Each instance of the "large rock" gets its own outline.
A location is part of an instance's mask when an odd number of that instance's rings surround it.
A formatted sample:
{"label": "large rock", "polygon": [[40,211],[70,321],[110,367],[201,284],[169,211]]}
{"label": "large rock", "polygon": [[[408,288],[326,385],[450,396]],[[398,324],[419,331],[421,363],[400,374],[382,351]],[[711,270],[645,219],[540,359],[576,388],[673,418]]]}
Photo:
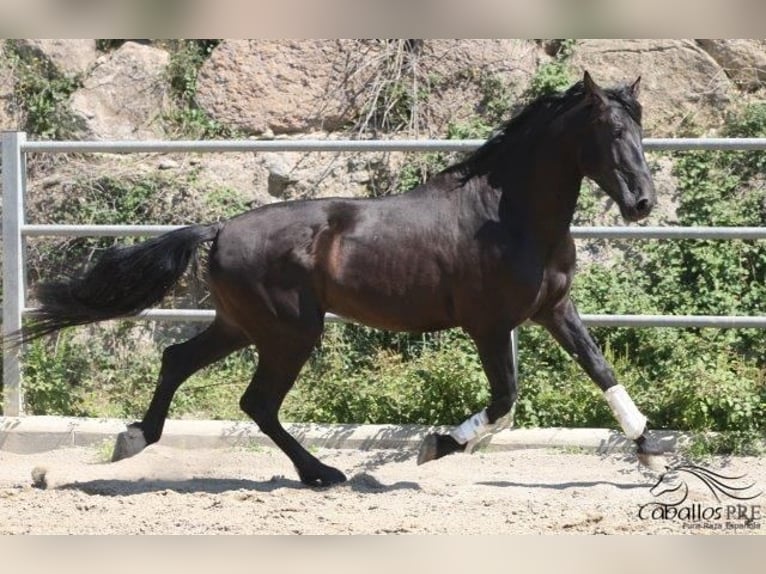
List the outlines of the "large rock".
{"label": "large rock", "polygon": [[250,133],[292,133],[312,131],[365,130],[372,132],[382,123],[388,129],[423,130],[418,135],[444,135],[447,122],[464,120],[474,114],[482,99],[479,79],[495,75],[518,95],[527,84],[537,63],[535,43],[518,40],[435,40],[411,41],[331,40],[271,41],[222,41],[203,66],[198,77],[197,103],[217,120]]}
{"label": "large rock", "polygon": [[164,135],[161,122],[161,113],[165,105],[166,89],[165,71],[169,61],[169,54],[163,50],[128,41],[118,49],[99,58],[91,74],[84,80],[83,87],[75,92],[71,99],[71,109],[86,127],[86,137],[108,140],[115,139],[149,139],[160,138]]}
{"label": "large rock", "polygon": [[38,57],[48,64],[60,75],[68,77],[83,76],[95,62],[98,56],[94,39],[26,39],[17,41],[17,47],[20,51],[25,52],[33,57]]}
{"label": "large rock", "polygon": [[572,68],[579,73],[588,69],[597,81],[603,85],[633,81],[638,75],[642,77],[640,99],[644,108],[644,127],[647,136],[666,136],[684,134],[691,126],[703,132],[704,128],[717,126],[725,116],[726,109],[732,102],[733,85],[721,67],[712,57],[692,41],[684,40],[584,40],[578,42],[571,60]]}
{"label": "large rock", "polygon": [[755,90],[766,87],[766,40],[732,39],[702,39],[696,41],[718,64],[722,66],[728,76],[739,86],[748,90]]}
{"label": "large rock", "polygon": [[292,133],[316,129],[335,130],[353,118],[353,87],[356,83],[350,75],[355,68],[354,63],[365,57],[352,40],[303,40],[297,41],[238,40],[222,42],[213,52],[199,71],[197,86],[197,103],[216,120],[251,133]]}

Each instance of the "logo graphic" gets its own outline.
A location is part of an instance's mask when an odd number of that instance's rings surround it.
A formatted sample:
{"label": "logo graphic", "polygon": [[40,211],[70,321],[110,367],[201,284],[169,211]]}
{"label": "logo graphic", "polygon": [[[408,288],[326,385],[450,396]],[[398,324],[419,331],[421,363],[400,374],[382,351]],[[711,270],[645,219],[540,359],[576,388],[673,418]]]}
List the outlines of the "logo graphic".
{"label": "logo graphic", "polygon": [[[759,529],[761,525],[761,506],[752,502],[764,493],[752,481],[748,481],[746,475],[730,476],[701,466],[689,464],[681,464],[669,467],[650,488],[650,493],[655,497],[654,501],[640,505],[638,515],[641,520],[680,520],[685,528],[730,529]],[[703,493],[709,492],[718,504],[706,504],[696,500],[690,501],[690,484],[697,487],[700,483],[704,486]]]}
{"label": "logo graphic", "polygon": [[720,495],[737,500],[751,500],[761,495],[761,491],[753,493],[755,483],[743,484],[735,482],[746,478],[746,475],[734,476],[729,476],[721,474],[700,466],[684,464],[673,467],[669,467],[667,471],[661,475],[657,482],[653,485],[650,491],[656,498],[666,494],[682,492],[682,497],[674,505],[680,504],[688,498],[689,486],[682,477],[683,473],[696,477],[707,486],[717,501],[721,502]]}

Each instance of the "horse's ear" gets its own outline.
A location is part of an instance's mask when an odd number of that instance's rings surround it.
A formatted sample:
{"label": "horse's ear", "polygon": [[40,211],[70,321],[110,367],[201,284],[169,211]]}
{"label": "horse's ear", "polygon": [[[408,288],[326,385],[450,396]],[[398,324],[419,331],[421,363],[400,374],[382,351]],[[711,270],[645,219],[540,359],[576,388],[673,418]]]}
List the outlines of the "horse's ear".
{"label": "horse's ear", "polygon": [[606,107],[608,102],[607,97],[603,90],[598,86],[587,71],[585,71],[583,81],[585,89],[586,98],[595,104],[597,107],[602,109]]}
{"label": "horse's ear", "polygon": [[590,92],[598,89],[597,85],[587,70],[583,72],[584,74],[583,82],[586,89],[586,92]]}
{"label": "horse's ear", "polygon": [[640,85],[641,77],[640,75],[630,87],[630,91],[634,99],[638,99],[638,98],[640,91]]}

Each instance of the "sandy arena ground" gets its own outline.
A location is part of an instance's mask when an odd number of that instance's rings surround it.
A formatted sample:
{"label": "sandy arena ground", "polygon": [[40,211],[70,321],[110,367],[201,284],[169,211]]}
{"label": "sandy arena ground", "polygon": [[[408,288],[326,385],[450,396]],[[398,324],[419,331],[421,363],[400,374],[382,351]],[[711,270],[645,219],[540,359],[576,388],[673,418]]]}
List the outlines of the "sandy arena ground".
{"label": "sandy arena ground", "polygon": [[[417,467],[411,451],[323,449],[314,451],[323,461],[341,468],[350,480],[333,488],[309,488],[301,485],[288,459],[274,448],[182,450],[154,444],[136,457],[115,463],[104,463],[108,449],[82,448],[63,449],[31,455],[19,455],[0,451],[0,534],[385,534],[389,533],[480,534],[555,533],[645,534],[656,533],[706,534],[733,533],[766,534],[766,493],[744,503],[748,519],[728,520],[639,519],[639,506],[659,500],[649,491],[659,476],[639,469],[634,456],[624,455],[566,454],[541,449],[455,455]],[[743,475],[756,488],[749,493],[766,492],[766,460],[762,458],[735,458],[705,463],[707,467],[727,475]],[[716,499],[700,480],[686,476],[690,494],[685,506],[727,508],[738,501]],[[46,488],[34,487],[32,475],[35,468],[44,468]]]}

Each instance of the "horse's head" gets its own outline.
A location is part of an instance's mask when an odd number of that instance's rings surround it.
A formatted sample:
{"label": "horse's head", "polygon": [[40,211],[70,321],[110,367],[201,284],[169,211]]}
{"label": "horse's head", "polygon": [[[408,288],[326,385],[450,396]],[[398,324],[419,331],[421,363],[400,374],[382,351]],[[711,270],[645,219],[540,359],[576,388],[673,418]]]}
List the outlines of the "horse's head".
{"label": "horse's head", "polygon": [[584,174],[596,182],[618,205],[623,218],[629,221],[636,221],[647,217],[656,203],[656,196],[653,182],[643,151],[641,121],[641,107],[637,100],[640,78],[631,85],[623,88],[604,90],[593,81],[586,71],[583,83],[587,111],[589,115],[580,149],[580,165]]}

